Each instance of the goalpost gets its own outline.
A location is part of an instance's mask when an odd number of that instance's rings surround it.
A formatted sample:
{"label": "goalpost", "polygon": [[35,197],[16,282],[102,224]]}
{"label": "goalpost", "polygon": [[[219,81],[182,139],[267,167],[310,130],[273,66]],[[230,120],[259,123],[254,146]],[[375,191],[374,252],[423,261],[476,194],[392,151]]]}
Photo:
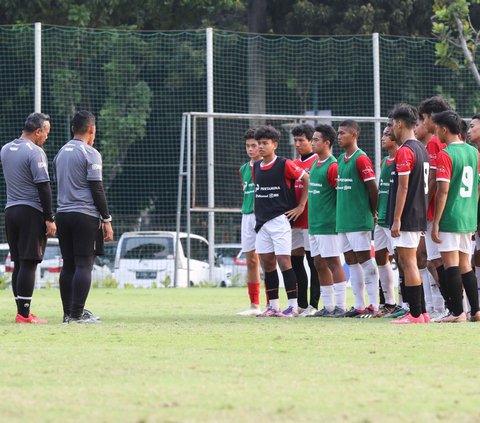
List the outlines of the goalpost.
{"label": "goalpost", "polygon": [[[187,233],[186,249],[187,263],[187,275],[190,275],[190,265],[191,249],[190,234],[195,233],[206,237],[208,241],[209,280],[214,281],[215,243],[240,243],[240,229],[242,193],[238,173],[240,166],[249,160],[245,152],[244,134],[247,129],[263,124],[270,124],[280,131],[282,135],[277,152],[278,155],[292,158],[296,157],[291,130],[295,125],[302,123],[318,124],[327,123],[336,127],[342,120],[353,119],[360,124],[359,146],[369,155],[374,162],[377,178],[379,174],[382,155],[381,148],[381,123],[389,120],[384,117],[332,116],[326,111],[320,114],[290,115],[190,112],[183,113],[182,120],[178,181],[176,223],[176,252],[180,241],[179,235],[182,230]],[[175,263],[174,286],[177,281],[178,257],[175,252]],[[337,157],[342,151],[335,145],[332,153]]]}

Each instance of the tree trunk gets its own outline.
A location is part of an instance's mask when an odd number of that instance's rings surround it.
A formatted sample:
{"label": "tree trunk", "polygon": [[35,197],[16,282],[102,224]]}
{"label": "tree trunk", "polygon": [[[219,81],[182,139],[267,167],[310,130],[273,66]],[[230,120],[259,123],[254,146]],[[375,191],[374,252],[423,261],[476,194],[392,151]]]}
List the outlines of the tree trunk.
{"label": "tree trunk", "polygon": [[468,47],[466,40],[464,36],[464,27],[462,22],[460,18],[455,14],[454,16],[457,27],[459,34],[460,43],[462,48],[463,53],[466,59],[468,66],[474,77],[478,85],[480,86],[480,75],[473,56],[471,52]]}

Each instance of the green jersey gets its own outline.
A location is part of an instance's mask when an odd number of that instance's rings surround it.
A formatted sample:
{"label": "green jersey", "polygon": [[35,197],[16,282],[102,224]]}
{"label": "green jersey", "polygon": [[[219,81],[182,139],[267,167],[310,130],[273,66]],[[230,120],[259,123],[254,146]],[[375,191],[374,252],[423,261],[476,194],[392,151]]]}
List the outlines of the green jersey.
{"label": "green jersey", "polygon": [[340,233],[366,231],[372,231],[374,227],[374,222],[371,210],[368,190],[365,182],[376,178],[375,177],[372,165],[368,157],[362,150],[359,149],[347,159],[345,152],[339,157],[338,162],[337,197],[336,220],[336,230]]}
{"label": "green jersey", "polygon": [[318,159],[313,163],[310,169],[310,178],[308,196],[308,218],[309,226],[308,231],[310,235],[331,234],[336,234],[336,189],[337,167],[337,160],[331,156],[323,162]]}
{"label": "green jersey", "polygon": [[477,206],[479,175],[478,174],[478,162],[479,160],[478,151],[472,146],[462,142],[449,144],[443,151],[438,153],[437,160],[436,180],[449,182],[449,190],[444,210],[439,223],[439,229],[443,232],[455,232],[460,233],[475,232],[477,225]]}
{"label": "green jersey", "polygon": [[252,172],[253,166],[252,162],[247,162],[239,169],[239,173],[241,180],[243,191],[242,214],[250,214],[254,212],[255,185],[252,179]]}
{"label": "green jersey", "polygon": [[386,217],[388,205],[388,199],[390,183],[391,174],[395,171],[395,160],[387,156],[383,160],[381,168],[381,172],[379,180],[379,195],[377,208],[378,220],[378,225],[389,229],[389,225],[386,222]]}

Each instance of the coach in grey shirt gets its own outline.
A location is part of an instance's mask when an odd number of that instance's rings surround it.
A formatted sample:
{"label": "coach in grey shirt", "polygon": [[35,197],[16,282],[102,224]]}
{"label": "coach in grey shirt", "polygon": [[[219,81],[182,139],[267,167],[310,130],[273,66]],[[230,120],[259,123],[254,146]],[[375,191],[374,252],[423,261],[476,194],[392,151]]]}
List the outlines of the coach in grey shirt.
{"label": "coach in grey shirt", "polygon": [[54,236],[56,231],[52,210],[52,198],[47,159],[42,147],[48,137],[50,130],[50,116],[40,113],[32,113],[26,120],[21,137],[3,146],[1,153],[1,160],[7,191],[7,202],[5,212],[5,224],[7,240],[9,245],[11,258],[14,263],[14,268],[12,276],[12,287],[17,305],[16,323],[47,323],[47,321],[31,314],[30,308],[35,282],[35,272],[38,263],[42,261],[45,249],[47,236]]}
{"label": "coach in grey shirt", "polygon": [[54,159],[54,169],[58,188],[56,221],[58,229],[58,235],[63,261],[63,266],[60,276],[60,290],[64,313],[64,323],[96,323],[100,320],[84,308],[91,285],[91,275],[96,254],[103,254],[103,241],[111,241],[113,237],[113,229],[102,182],[102,159],[100,154],[93,146],[96,132],[95,117],[89,111],[80,111],[75,114],[72,120],[73,139],[69,141],[63,146]]}

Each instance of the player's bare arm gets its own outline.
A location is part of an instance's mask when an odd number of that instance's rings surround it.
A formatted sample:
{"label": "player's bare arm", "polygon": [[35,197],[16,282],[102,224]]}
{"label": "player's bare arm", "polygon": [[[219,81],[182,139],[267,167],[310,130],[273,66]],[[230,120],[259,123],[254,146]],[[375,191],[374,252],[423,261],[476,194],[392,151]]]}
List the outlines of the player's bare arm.
{"label": "player's bare arm", "polygon": [[436,243],[441,243],[439,236],[439,223],[443,213],[447,199],[450,185],[450,183],[446,181],[437,181],[437,191],[435,203],[434,219],[433,220],[431,235],[432,240]]}
{"label": "player's bare arm", "polygon": [[398,188],[396,196],[396,200],[394,213],[393,222],[391,229],[391,233],[392,237],[399,237],[401,228],[401,218],[405,206],[408,190],[409,174],[398,175]]}
{"label": "player's bare arm", "polygon": [[303,181],[303,187],[299,203],[295,208],[285,213],[288,219],[295,221],[303,212],[308,199],[309,178],[309,174],[305,171],[300,179]]}
{"label": "player's bare arm", "polygon": [[377,184],[376,184],[375,180],[370,180],[365,182],[368,191],[369,201],[371,209],[372,214],[374,218],[375,223],[377,223],[377,212],[378,196],[379,196]]}
{"label": "player's bare arm", "polygon": [[436,169],[432,169],[430,166],[429,170],[428,183],[428,203],[426,204],[429,204],[435,192],[436,186]]}

